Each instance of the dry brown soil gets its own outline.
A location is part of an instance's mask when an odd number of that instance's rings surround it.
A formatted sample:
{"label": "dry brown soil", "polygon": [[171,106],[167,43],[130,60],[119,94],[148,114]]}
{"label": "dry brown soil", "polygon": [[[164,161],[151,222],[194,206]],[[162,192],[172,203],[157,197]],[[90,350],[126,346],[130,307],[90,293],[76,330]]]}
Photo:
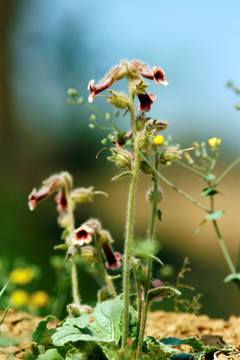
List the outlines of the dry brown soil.
{"label": "dry brown soil", "polygon": [[[217,355],[216,359],[222,360],[231,359],[240,359],[239,344],[240,346],[240,317],[231,316],[227,322],[221,319],[210,319],[208,316],[204,315],[197,316],[193,314],[181,313],[179,314],[171,312],[155,311],[157,312],[150,312],[148,318],[146,332],[148,334],[159,338],[172,336],[182,338],[193,336],[200,338],[204,335],[221,335],[219,337],[208,339],[206,341],[213,341],[212,345],[218,345],[221,340],[232,346],[237,348],[230,358],[222,354]],[[3,323],[0,327],[1,334],[19,340],[19,345],[0,348],[0,360],[10,359],[22,359],[23,357],[24,349],[30,349],[31,343],[30,339],[33,330],[36,326],[40,319],[40,318],[32,316],[26,313],[16,312],[10,309]]]}

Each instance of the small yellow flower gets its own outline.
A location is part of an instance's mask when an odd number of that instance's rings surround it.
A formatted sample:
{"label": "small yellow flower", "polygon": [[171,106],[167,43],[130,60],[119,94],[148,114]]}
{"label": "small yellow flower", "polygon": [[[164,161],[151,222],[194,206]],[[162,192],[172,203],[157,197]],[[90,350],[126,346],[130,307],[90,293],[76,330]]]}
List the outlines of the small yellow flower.
{"label": "small yellow flower", "polygon": [[160,146],[163,145],[164,141],[164,139],[163,135],[158,135],[154,137],[153,140],[153,141],[156,146]]}
{"label": "small yellow flower", "polygon": [[47,293],[43,291],[37,291],[32,294],[29,299],[29,306],[31,307],[40,308],[44,307],[48,304],[49,300],[49,297]]}
{"label": "small yellow flower", "polygon": [[218,147],[221,143],[221,139],[216,137],[214,137],[210,139],[209,138],[208,142],[210,146],[214,148],[214,147]]}
{"label": "small yellow flower", "polygon": [[18,285],[25,285],[31,281],[33,279],[34,275],[33,271],[29,268],[15,268],[10,274],[10,281],[15,284]]}
{"label": "small yellow flower", "polygon": [[10,296],[12,306],[17,307],[21,307],[27,305],[28,301],[28,294],[23,290],[16,290],[12,292]]}

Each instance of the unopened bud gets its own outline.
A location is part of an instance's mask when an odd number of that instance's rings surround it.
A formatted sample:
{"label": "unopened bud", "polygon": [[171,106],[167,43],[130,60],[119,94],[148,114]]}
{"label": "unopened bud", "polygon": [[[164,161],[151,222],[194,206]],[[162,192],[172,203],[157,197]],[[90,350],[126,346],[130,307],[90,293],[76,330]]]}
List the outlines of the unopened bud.
{"label": "unopened bud", "polygon": [[137,140],[137,145],[139,150],[141,150],[146,149],[149,145],[149,139],[145,131],[143,131],[138,135]]}
{"label": "unopened bud", "polygon": [[194,163],[194,161],[188,152],[186,152],[188,151],[184,152],[184,155],[189,164],[189,165],[193,165]]}
{"label": "unopened bud", "polygon": [[153,170],[152,169],[146,161],[141,161],[140,164],[140,168],[143,173],[148,174],[152,174],[153,172]]}
{"label": "unopened bud", "polygon": [[72,88],[68,89],[68,95],[74,97],[76,97],[78,94],[77,90]]}
{"label": "unopened bud", "polygon": [[81,187],[83,188],[77,188],[71,192],[71,197],[74,202],[78,204],[87,202],[91,202],[93,201],[94,191],[94,187],[92,186],[88,188]]}
{"label": "unopened bud", "polygon": [[105,138],[101,140],[101,143],[105,146],[107,144],[108,140],[109,139]]}
{"label": "unopened bud", "polygon": [[109,121],[111,119],[111,115],[108,111],[105,115],[106,120]]}
{"label": "unopened bud", "polygon": [[90,121],[96,121],[96,116],[93,114],[91,114],[89,118]]}
{"label": "unopened bud", "polygon": [[95,129],[97,127],[92,123],[91,123],[88,125],[90,129]]}
{"label": "unopened bud", "polygon": [[81,247],[81,255],[84,261],[90,263],[96,262],[97,260],[96,253],[94,247],[90,246],[85,246]]}
{"label": "unopened bud", "polygon": [[115,92],[111,90],[109,90],[112,96],[107,96],[108,100],[108,102],[112,104],[116,107],[120,109],[125,109],[129,107],[129,101],[127,96],[122,92]]}
{"label": "unopened bud", "polygon": [[171,147],[168,148],[163,151],[160,157],[160,162],[163,164],[168,164],[175,160],[177,160],[181,159],[182,151],[178,149],[181,147],[178,144],[177,146]]}
{"label": "unopened bud", "polygon": [[109,231],[105,230],[101,230],[99,233],[98,240],[99,244],[103,245],[104,243],[109,242],[107,243],[112,243],[114,242],[111,235]]}
{"label": "unopened bud", "polygon": [[135,122],[136,120],[136,125],[137,131],[142,131],[144,128],[146,123],[150,118],[146,116],[144,112],[141,113],[136,117]]}
{"label": "unopened bud", "polygon": [[77,100],[77,103],[80,105],[84,103],[84,98],[83,97],[79,97]]}
{"label": "unopened bud", "polygon": [[142,80],[137,80],[139,81],[134,81],[130,83],[131,90],[133,94],[145,94],[146,91],[145,90],[149,85],[149,83],[147,83]]}
{"label": "unopened bud", "polygon": [[[154,188],[153,186],[151,187],[147,190],[146,196],[146,200],[150,202],[151,203],[153,203],[154,199]],[[156,202],[158,203],[162,202],[164,195],[162,188],[159,186],[158,185],[156,197]]]}
{"label": "unopened bud", "polygon": [[131,169],[131,154],[126,150],[124,150],[120,148],[113,148],[109,150],[113,151],[112,152],[112,156],[107,158],[109,161],[113,161],[119,168],[125,168],[127,167]]}
{"label": "unopened bud", "polygon": [[70,315],[74,316],[72,317],[77,317],[81,315],[81,305],[76,303],[72,303],[72,304],[67,305],[67,309]]}

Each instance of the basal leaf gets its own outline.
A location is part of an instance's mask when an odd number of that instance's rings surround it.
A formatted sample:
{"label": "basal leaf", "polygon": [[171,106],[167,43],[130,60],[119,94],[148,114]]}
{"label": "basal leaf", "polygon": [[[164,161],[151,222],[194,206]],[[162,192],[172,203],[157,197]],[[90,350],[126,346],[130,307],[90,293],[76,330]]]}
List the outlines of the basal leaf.
{"label": "basal leaf", "polygon": [[86,314],[83,314],[83,315],[76,317],[68,318],[63,322],[62,326],[68,326],[70,325],[75,326],[81,329],[82,329],[86,328],[89,324],[89,319],[90,315]]}
{"label": "basal leaf", "polygon": [[48,322],[54,321],[55,319],[54,317],[50,316],[49,316],[44,320],[40,321],[37,326],[33,333],[32,338],[32,340],[36,342],[41,345],[49,345],[50,343],[50,339],[53,334],[55,331],[55,329],[53,328],[48,329],[47,326]]}
{"label": "basal leaf", "polygon": [[227,276],[224,280],[225,283],[227,283],[227,282],[236,280],[240,281],[240,273],[235,273],[237,274],[231,274]]}
{"label": "basal leaf", "polygon": [[158,340],[151,336],[147,336],[145,339],[143,344],[144,354],[141,358],[143,360],[151,359],[158,360],[166,360],[170,358],[171,354],[172,354],[177,351],[176,350],[164,344]]}
{"label": "basal leaf", "polygon": [[123,301],[118,297],[113,300],[108,300],[101,303],[97,305],[94,311],[90,316],[96,320],[91,323],[89,327],[92,332],[95,336],[100,336],[105,338],[118,344],[120,340],[122,332],[122,323],[123,305]]}
{"label": "basal leaf", "polygon": [[171,287],[167,286],[162,286],[164,287],[160,287],[149,290],[148,295],[148,300],[149,302],[152,301],[157,298],[162,297],[169,297],[175,295],[181,295],[181,292]]}
{"label": "basal leaf", "polygon": [[204,344],[200,341],[198,340],[194,337],[189,337],[185,339],[181,339],[173,337],[167,337],[169,338],[164,338],[160,340],[163,343],[170,346],[179,346],[183,344],[186,344],[190,346],[195,350],[199,351],[203,351],[204,349]]}
{"label": "basal leaf", "polygon": [[47,350],[44,354],[38,356],[37,360],[64,360],[64,359],[59,353],[57,349],[49,349],[51,350]]}

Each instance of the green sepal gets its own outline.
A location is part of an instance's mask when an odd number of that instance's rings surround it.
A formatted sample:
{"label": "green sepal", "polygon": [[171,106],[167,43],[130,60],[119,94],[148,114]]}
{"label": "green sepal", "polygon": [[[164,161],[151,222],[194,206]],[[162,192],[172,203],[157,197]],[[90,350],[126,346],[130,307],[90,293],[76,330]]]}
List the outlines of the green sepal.
{"label": "green sepal", "polygon": [[67,250],[69,247],[69,245],[65,244],[62,244],[54,246],[54,250],[59,250],[57,249],[62,250]]}
{"label": "green sepal", "polygon": [[204,188],[201,194],[204,198],[206,196],[211,196],[217,194],[218,192],[214,187],[210,187],[208,188]]}
{"label": "green sepal", "polygon": [[114,176],[111,180],[112,181],[116,181],[123,177],[130,175],[132,176],[134,174],[130,171],[125,171],[127,172],[124,172],[118,175]]}
{"label": "green sepal", "polygon": [[216,178],[217,177],[213,174],[207,174],[204,178],[204,180],[210,182],[210,181],[214,181]]}
{"label": "green sepal", "polygon": [[160,287],[149,290],[148,295],[148,302],[154,301],[156,298],[163,297],[169,297],[175,295],[179,296],[180,294],[181,296],[181,292],[176,289],[173,288],[168,286],[162,286],[164,287]]}

